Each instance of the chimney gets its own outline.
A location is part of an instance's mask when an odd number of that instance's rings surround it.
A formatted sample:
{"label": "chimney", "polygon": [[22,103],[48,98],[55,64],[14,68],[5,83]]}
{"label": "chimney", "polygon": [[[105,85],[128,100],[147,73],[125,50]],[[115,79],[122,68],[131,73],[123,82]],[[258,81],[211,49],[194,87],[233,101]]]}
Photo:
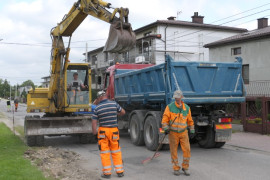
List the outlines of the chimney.
{"label": "chimney", "polygon": [[166,19],[170,20],[175,20],[176,17],[172,16],[171,16]]}
{"label": "chimney", "polygon": [[199,17],[198,12],[194,12],[194,16],[190,16],[192,17],[192,22],[194,23],[198,23],[203,24],[203,20],[204,16],[200,16]]}
{"label": "chimney", "polygon": [[262,18],[258,19],[258,29],[264,28],[268,26],[268,18]]}

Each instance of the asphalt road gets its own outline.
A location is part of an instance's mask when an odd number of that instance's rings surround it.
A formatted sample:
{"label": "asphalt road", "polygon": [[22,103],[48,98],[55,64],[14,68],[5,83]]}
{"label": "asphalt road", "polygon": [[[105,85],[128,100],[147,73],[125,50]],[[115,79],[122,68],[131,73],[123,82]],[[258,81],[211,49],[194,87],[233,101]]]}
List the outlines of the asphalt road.
{"label": "asphalt road", "polygon": [[[120,143],[123,155],[125,175],[122,179],[162,179],[171,180],[178,179],[199,180],[217,180],[215,179],[224,180],[252,180],[269,179],[270,153],[241,148],[237,148],[232,146],[226,145],[222,148],[218,149],[200,149],[197,144],[191,145],[191,155],[190,168],[191,176],[187,177],[182,174],[178,177],[174,176],[171,163],[170,162],[170,151],[161,151],[161,155],[148,164],[143,165],[141,161],[153,155],[153,151],[149,151],[143,146],[136,146],[131,143],[128,133],[121,133]],[[51,146],[73,151],[79,153],[82,157],[81,166],[86,170],[93,170],[100,175],[101,171],[101,164],[97,144],[89,144],[85,145],[79,144],[78,137],[62,136],[60,137],[46,137],[45,142],[46,146]],[[25,105],[19,105],[19,111],[14,113],[15,126],[23,126],[23,121],[26,114],[25,109],[26,109]],[[6,102],[2,100],[0,103],[0,111],[7,115],[12,122],[13,112],[6,112]],[[114,173],[111,179],[118,179]],[[182,159],[180,150],[179,149],[180,159],[180,163]]]}

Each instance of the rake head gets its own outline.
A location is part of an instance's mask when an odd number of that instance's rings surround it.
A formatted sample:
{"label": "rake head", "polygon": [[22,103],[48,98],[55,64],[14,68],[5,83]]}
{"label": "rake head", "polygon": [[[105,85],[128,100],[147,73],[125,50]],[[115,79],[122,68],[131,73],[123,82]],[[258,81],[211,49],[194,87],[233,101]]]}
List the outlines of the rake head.
{"label": "rake head", "polygon": [[151,160],[160,156],[160,153],[155,153],[154,156],[146,158],[146,159],[141,162],[142,164],[146,164],[150,162]]}

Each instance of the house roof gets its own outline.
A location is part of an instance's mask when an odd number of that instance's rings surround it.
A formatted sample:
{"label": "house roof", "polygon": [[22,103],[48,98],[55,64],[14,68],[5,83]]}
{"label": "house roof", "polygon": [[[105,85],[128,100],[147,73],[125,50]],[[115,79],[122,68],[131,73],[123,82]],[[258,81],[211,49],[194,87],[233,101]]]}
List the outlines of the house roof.
{"label": "house roof", "polygon": [[247,30],[248,29],[240,28],[230,27],[226,26],[216,25],[200,23],[195,23],[186,21],[172,20],[157,20],[157,21],[142,27],[135,30],[134,31],[135,33],[139,33],[150,28],[155,27],[158,25],[167,25],[182,26],[191,27],[200,28],[222,30],[231,31],[242,32],[246,32]]}
{"label": "house roof", "polygon": [[44,76],[46,77],[41,77],[41,79],[51,78],[49,77],[51,76]]}
{"label": "house roof", "polygon": [[266,37],[270,37],[270,26],[267,27],[250,31],[236,35],[223,39],[207,44],[206,44],[203,46],[207,48],[212,47],[219,46],[229,44],[240,42],[253,40],[256,39],[261,39]]}
{"label": "house roof", "polygon": [[[88,54],[96,53],[102,51],[103,51],[104,47],[103,45],[102,47],[100,47],[96,49],[89,51],[88,50]],[[85,53],[82,54],[85,55]]]}

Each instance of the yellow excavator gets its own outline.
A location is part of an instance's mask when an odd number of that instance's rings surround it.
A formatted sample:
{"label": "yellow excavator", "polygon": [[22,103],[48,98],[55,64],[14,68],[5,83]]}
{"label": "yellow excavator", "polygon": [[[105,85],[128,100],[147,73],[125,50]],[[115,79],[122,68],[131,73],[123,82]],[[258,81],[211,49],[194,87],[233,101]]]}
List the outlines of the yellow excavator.
{"label": "yellow excavator", "polygon": [[[88,143],[92,141],[91,131],[91,118],[90,114],[92,110],[91,87],[91,66],[87,63],[69,63],[70,46],[72,34],[88,15],[92,16],[111,24],[108,39],[102,51],[116,53],[122,53],[127,51],[134,47],[136,41],[136,37],[128,20],[129,9],[125,8],[113,8],[110,3],[105,2],[101,0],[78,0],[64,17],[62,21],[55,27],[51,30],[52,44],[50,68],[51,66],[50,83],[49,88],[37,88],[29,90],[27,97],[27,113],[45,113],[41,116],[37,115],[25,117],[24,127],[26,142],[28,146],[44,146],[44,136],[67,135],[79,135],[81,143]],[[69,37],[67,48],[65,48],[63,37]],[[114,9],[111,13],[108,9]]]}

